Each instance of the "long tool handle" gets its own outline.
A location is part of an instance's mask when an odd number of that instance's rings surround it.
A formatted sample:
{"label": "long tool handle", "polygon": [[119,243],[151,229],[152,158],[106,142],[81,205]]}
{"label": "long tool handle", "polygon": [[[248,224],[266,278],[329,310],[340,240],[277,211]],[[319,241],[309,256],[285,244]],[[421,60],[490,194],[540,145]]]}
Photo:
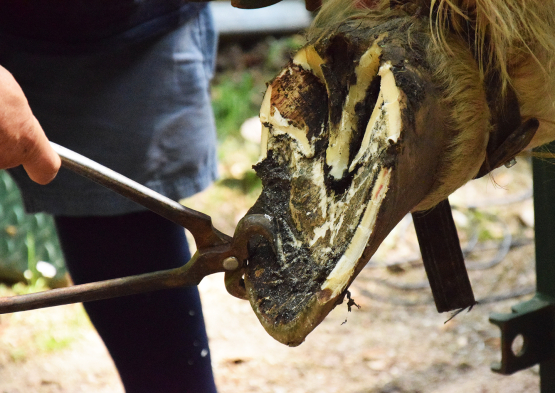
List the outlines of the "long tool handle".
{"label": "long tool handle", "polygon": [[165,289],[198,285],[205,275],[226,271],[219,256],[222,250],[227,250],[226,246],[221,246],[213,251],[202,255],[197,252],[187,264],[178,268],[96,282],[49,290],[31,294],[0,298],[0,314],[44,308],[74,303],[100,300]]}
{"label": "long tool handle", "polygon": [[223,239],[216,230],[212,227],[211,218],[203,213],[190,209],[98,163],[55,143],[50,142],[55,151],[61,158],[64,167],[101,185],[139,204],[173,222],[189,230],[194,236],[198,249],[224,243]]}
{"label": "long tool handle", "polygon": [[243,219],[236,236],[237,240],[232,243],[232,238],[214,229],[209,216],[188,208],[145,187],[89,159],[52,142],[53,149],[61,156],[63,166],[110,189],[127,198],[140,204],[167,219],[190,230],[195,238],[198,250],[189,262],[179,268],[79,285],[32,294],[0,298],[0,314],[43,308],[73,303],[93,301],[157,290],[196,285],[207,275],[228,270],[232,271],[240,268],[246,256],[246,244],[251,233],[261,234],[272,239],[271,233],[267,233],[269,225],[267,217],[256,215]]}
{"label": "long tool handle", "polygon": [[175,269],[103,281],[77,285],[64,288],[54,289],[36,293],[2,298],[0,300],[0,314],[3,314],[15,312],[89,301],[100,300],[169,288],[181,286],[175,282],[175,276],[180,268]]}

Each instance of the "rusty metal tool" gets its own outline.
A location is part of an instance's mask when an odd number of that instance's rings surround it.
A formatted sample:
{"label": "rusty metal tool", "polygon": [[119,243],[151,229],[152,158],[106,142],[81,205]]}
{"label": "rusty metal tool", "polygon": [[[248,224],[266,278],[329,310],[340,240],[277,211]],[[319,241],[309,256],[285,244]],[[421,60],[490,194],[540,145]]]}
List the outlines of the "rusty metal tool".
{"label": "rusty metal tool", "polygon": [[[256,9],[265,7],[273,5],[282,1],[283,0],[230,0],[233,7],[244,9]],[[314,11],[318,9],[321,5],[321,0],[305,0],[305,6],[308,11]],[[195,0],[198,1],[206,1],[204,0]]]}
{"label": "rusty metal tool", "polygon": [[79,302],[98,300],[150,291],[186,286],[198,285],[205,276],[219,272],[226,272],[225,283],[228,292],[234,296],[244,298],[244,287],[242,283],[242,271],[247,259],[247,245],[250,238],[256,235],[266,237],[273,246],[272,218],[266,215],[254,214],[245,216],[239,223],[232,238],[214,228],[210,217],[200,212],[190,209],[91,160],[59,145],[50,143],[62,159],[62,166],[98,183],[141,205],[190,231],[195,239],[197,250],[189,262],[179,268],[57,289],[32,294],[0,298],[0,314],[15,312]]}

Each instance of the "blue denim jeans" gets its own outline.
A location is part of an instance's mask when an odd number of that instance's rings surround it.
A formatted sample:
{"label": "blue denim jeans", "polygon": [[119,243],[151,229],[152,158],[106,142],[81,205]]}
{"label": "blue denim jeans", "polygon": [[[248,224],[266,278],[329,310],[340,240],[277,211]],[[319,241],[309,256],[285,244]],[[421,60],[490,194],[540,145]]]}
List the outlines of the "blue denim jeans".
{"label": "blue denim jeans", "polygon": [[[127,393],[215,393],[216,389],[213,378],[208,343],[198,291],[196,287],[184,287],[85,303],[85,309],[111,354]],[[109,279],[178,267],[188,260],[190,256],[183,229],[149,211],[106,217],[56,217],[55,221],[68,270],[76,284]]]}
{"label": "blue denim jeans", "polygon": [[[22,52],[0,47],[0,63],[11,72],[22,87],[33,111],[50,140],[84,155],[175,200],[189,196],[207,187],[216,178],[216,133],[209,92],[209,84],[213,71],[216,46],[216,37],[209,8],[205,7],[198,15],[173,31],[129,46],[77,55],[50,55]],[[75,216],[92,215],[113,215],[142,210],[140,206],[66,170],[61,170],[55,181],[44,187],[31,182],[21,167],[11,171],[22,192],[25,207],[28,212],[44,211],[56,215]]]}

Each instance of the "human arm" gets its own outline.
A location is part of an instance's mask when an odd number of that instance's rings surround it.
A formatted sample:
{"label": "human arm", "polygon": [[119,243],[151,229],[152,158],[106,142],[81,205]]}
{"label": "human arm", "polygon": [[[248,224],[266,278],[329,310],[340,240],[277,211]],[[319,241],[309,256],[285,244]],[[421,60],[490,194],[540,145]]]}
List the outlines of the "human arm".
{"label": "human arm", "polygon": [[0,170],[22,165],[31,179],[40,184],[47,184],[56,176],[61,164],[60,158],[51,147],[47,138],[38,121],[32,113],[24,93],[9,71],[0,66]]}

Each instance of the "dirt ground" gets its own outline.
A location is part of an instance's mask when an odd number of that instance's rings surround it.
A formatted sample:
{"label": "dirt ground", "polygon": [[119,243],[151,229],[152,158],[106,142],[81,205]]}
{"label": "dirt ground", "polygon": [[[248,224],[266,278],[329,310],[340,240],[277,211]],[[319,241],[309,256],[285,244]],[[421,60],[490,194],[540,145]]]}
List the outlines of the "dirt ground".
{"label": "dirt ground", "polygon": [[[469,270],[477,300],[486,299],[471,311],[462,313],[445,324],[450,314],[437,314],[428,289],[410,290],[406,288],[425,282],[425,274],[420,263],[410,261],[418,253],[410,221],[402,222],[351,287],[353,297],[360,308],[348,312],[346,304],[337,307],[300,347],[290,348],[275,341],[265,333],[247,302],[236,299],[225,293],[222,275],[208,276],[200,285],[211,346],[211,354],[218,388],[221,393],[251,392],[274,393],[388,393],[537,392],[539,380],[537,367],[508,376],[501,376],[490,371],[490,363],[500,357],[499,329],[487,321],[490,312],[510,312],[510,306],[532,296],[512,297],[506,300],[488,302],[492,297],[530,291],[534,284],[533,213],[531,200],[527,193],[531,186],[528,163],[523,159],[514,169],[498,171],[494,177],[472,182],[451,198],[453,204],[460,207],[454,213],[465,246],[478,231],[478,243],[467,257],[469,267],[489,261],[499,252],[499,244],[510,232],[512,248],[499,264],[484,270]],[[5,315],[0,318],[0,393],[73,393],[100,392],[121,393],[123,389],[104,347],[78,304],[50,309]],[[226,206],[212,213],[216,227],[229,231],[245,209]],[[216,189],[187,202],[194,208],[202,209],[205,202]],[[470,205],[481,205],[477,210],[462,208]],[[0,294],[10,293],[6,288]]]}

